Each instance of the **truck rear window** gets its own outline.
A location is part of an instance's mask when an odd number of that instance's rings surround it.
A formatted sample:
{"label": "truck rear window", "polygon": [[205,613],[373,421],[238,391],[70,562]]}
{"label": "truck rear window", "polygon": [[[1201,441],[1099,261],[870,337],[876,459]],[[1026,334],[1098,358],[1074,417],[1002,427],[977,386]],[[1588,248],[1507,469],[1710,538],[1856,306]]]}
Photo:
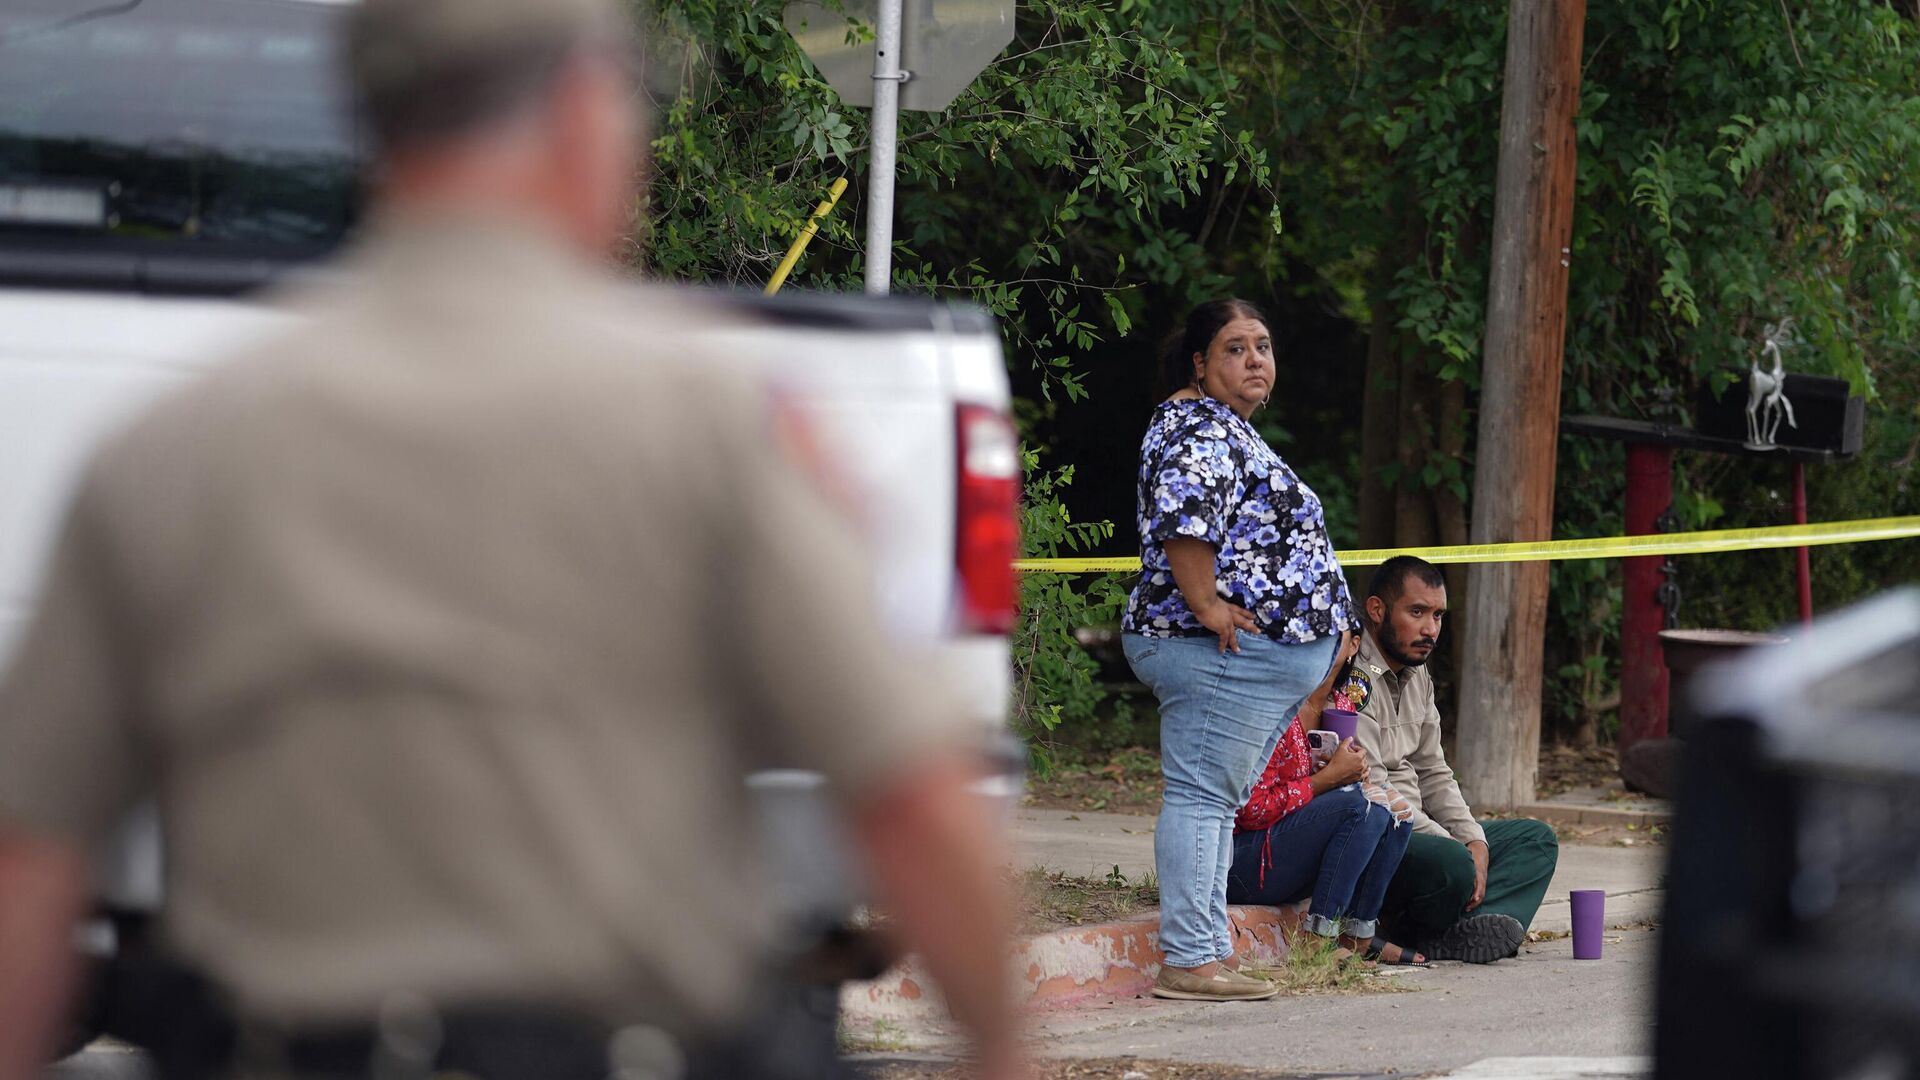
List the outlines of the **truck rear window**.
{"label": "truck rear window", "polygon": [[335,55],[343,6],[311,0],[7,0],[0,8],[0,248],[23,244],[165,250],[169,256],[198,251],[298,258],[323,252],[338,243],[356,218],[358,152]]}

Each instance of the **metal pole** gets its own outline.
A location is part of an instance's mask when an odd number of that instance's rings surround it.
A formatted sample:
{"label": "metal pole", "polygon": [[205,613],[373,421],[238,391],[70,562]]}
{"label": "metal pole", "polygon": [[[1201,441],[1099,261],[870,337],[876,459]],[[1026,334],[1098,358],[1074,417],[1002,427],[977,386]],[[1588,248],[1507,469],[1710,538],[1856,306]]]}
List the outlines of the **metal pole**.
{"label": "metal pole", "polygon": [[[1796,565],[1800,621],[1804,624],[1811,624],[1813,611],[1810,575],[1810,563],[1808,547],[1797,548]],[[1796,461],[1792,466],[1793,505],[1796,524],[1803,525],[1807,523],[1807,507],[1804,464]]]}
{"label": "metal pole", "polygon": [[890,289],[891,245],[896,164],[899,91],[908,74],[899,68],[902,13],[902,0],[879,0],[877,7],[876,48],[874,71],[874,100],[871,117],[870,164],[867,213],[865,291],[868,295],[887,295]]}

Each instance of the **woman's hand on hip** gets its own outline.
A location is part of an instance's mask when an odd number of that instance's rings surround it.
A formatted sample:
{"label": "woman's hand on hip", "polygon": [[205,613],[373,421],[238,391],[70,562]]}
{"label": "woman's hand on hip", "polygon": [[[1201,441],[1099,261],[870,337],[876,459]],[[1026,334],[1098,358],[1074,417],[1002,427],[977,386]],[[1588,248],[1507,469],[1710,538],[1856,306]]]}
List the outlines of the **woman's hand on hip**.
{"label": "woman's hand on hip", "polygon": [[1223,654],[1230,648],[1236,653],[1241,652],[1236,639],[1239,631],[1258,633],[1258,625],[1251,612],[1234,604],[1215,597],[1212,603],[1204,606],[1190,604],[1197,619],[1219,637],[1219,649]]}
{"label": "woman's hand on hip", "polygon": [[1221,653],[1231,648],[1238,653],[1237,634],[1239,630],[1258,631],[1258,626],[1250,612],[1220,598],[1215,574],[1217,549],[1207,542],[1189,537],[1172,537],[1165,542],[1164,548],[1176,585],[1189,608],[1200,623],[1219,637]]}

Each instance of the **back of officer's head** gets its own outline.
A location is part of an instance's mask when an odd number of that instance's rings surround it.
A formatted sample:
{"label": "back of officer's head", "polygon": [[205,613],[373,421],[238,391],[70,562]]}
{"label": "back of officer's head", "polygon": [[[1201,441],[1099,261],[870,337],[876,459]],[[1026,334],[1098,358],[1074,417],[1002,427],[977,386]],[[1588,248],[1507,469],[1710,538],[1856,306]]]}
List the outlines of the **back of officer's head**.
{"label": "back of officer's head", "polygon": [[360,122],[377,150],[375,188],[405,201],[474,201],[475,194],[550,212],[575,240],[598,247],[622,230],[638,159],[639,116],[629,69],[637,50],[630,19],[610,0],[363,0],[348,19],[346,63]]}

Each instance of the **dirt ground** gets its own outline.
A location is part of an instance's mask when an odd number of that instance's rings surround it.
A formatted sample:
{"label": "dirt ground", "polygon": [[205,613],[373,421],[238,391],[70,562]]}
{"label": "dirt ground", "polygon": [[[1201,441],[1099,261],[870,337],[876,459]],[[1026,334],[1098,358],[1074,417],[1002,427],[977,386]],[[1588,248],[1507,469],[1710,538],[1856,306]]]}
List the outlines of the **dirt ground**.
{"label": "dirt ground", "polygon": [[1158,751],[1142,747],[1132,747],[1116,751],[1105,761],[1061,761],[1046,778],[1029,777],[1025,805],[1052,809],[1101,811],[1154,815],[1159,812],[1162,781]]}
{"label": "dirt ground", "polygon": [[1541,748],[1536,792],[1540,798],[1548,798],[1578,789],[1619,785],[1619,767],[1617,751],[1612,747],[1578,747],[1555,745]]}
{"label": "dirt ground", "polygon": [[1059,871],[1036,867],[1017,875],[1015,883],[1020,902],[1020,933],[1030,935],[1068,927],[1112,922],[1137,914],[1158,909],[1159,897],[1157,882],[1149,874],[1145,881],[1130,881],[1123,875],[1111,875],[1105,879],[1073,876]]}
{"label": "dirt ground", "polygon": [[[1029,778],[1025,806],[1076,811],[1102,811],[1148,815],[1159,813],[1161,785],[1158,751],[1135,747],[1117,751],[1104,761],[1061,762],[1048,778]],[[1542,748],[1537,789],[1543,799],[1578,789],[1611,786],[1625,794],[1619,785],[1617,755],[1612,747],[1583,748],[1552,746]],[[1596,834],[1598,842],[1609,843],[1618,838],[1603,830]],[[1562,840],[1592,842],[1589,838],[1563,835]]]}

